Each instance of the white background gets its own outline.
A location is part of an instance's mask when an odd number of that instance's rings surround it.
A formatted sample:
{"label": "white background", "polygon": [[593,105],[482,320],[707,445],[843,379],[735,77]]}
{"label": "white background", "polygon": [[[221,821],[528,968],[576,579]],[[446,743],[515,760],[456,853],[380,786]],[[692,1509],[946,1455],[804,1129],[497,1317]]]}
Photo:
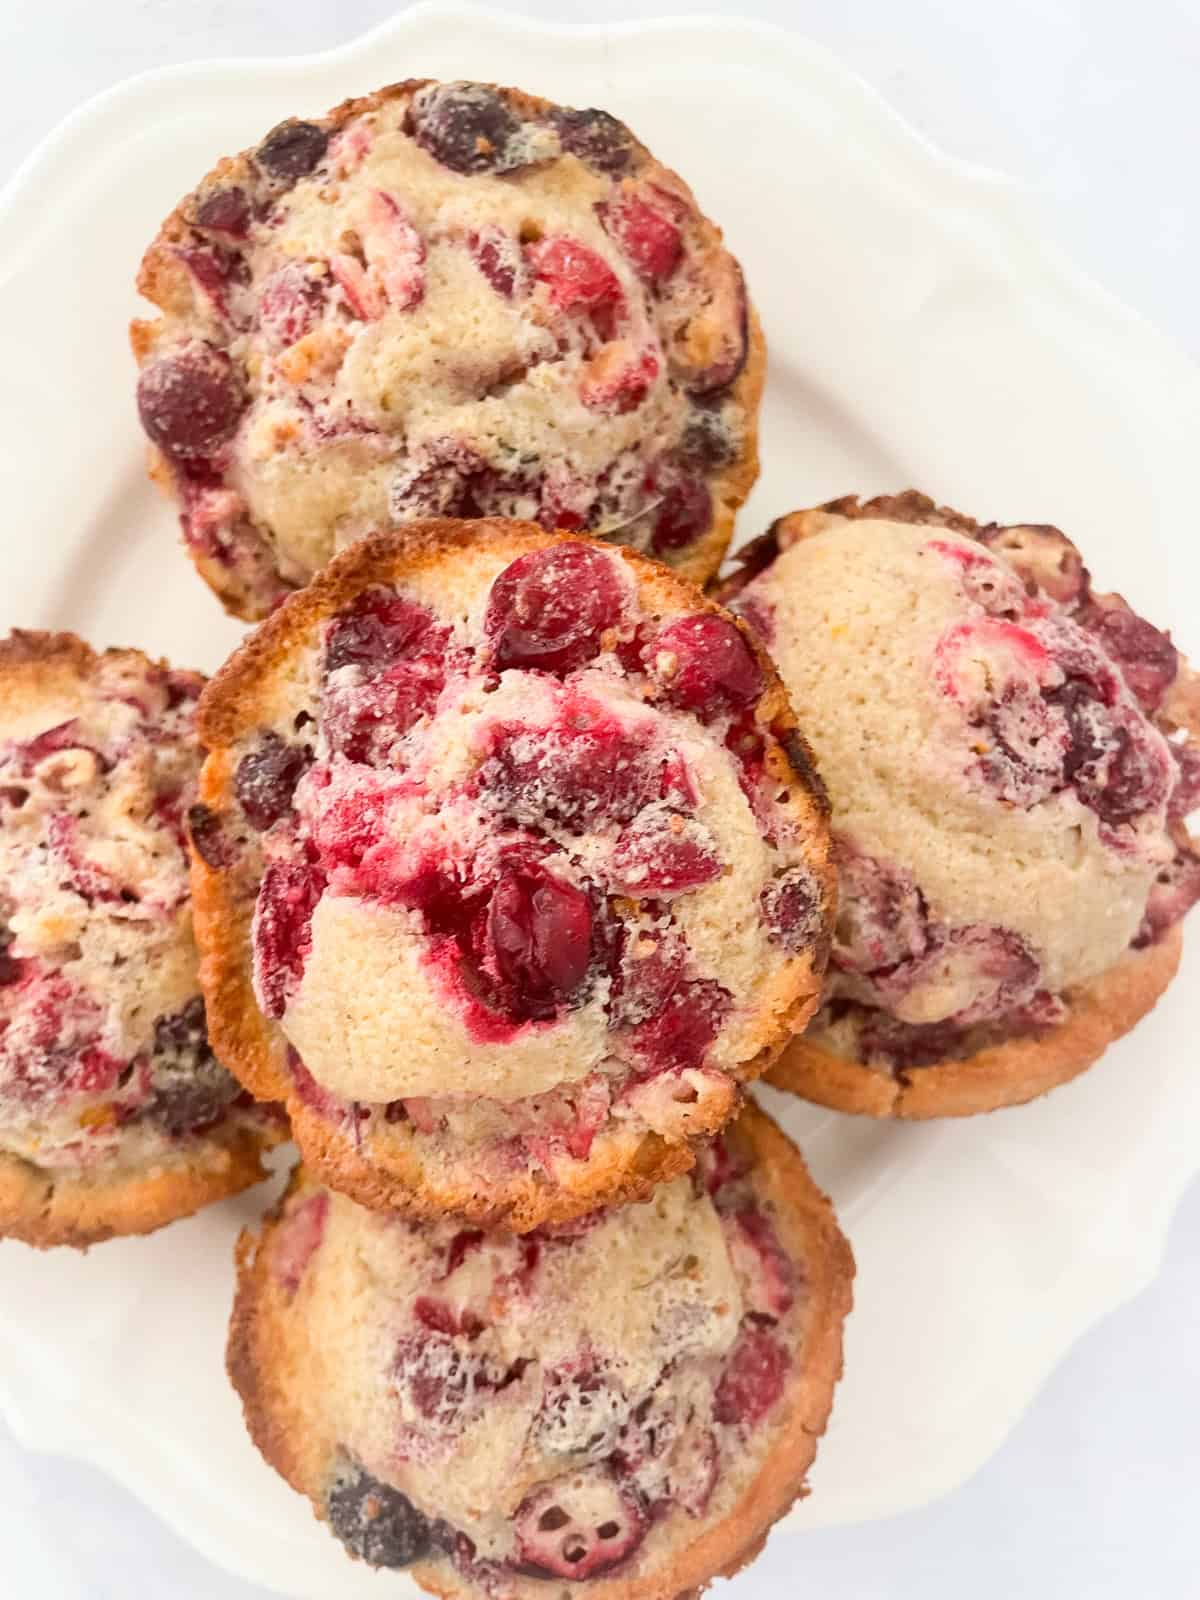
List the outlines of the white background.
{"label": "white background", "polygon": [[[1200,208],[1196,204],[1200,8],[1191,0],[1011,0],[740,0],[737,12],[787,24],[832,47],[944,149],[1018,176],[1040,200],[1047,234],[1194,355],[1200,354]],[[831,1600],[940,1600],[1115,1596],[1167,1600],[1200,1594],[1194,1525],[1200,1494],[1200,1189],[1194,1187],[1178,1214],[1162,1275],[1153,1288],[1086,1338],[1058,1371],[999,1454],[962,1491],[923,1511],[870,1526],[780,1538],[728,1592],[733,1600],[772,1600],[807,1590]],[[208,0],[1,0],[0,57],[7,69],[0,104],[0,179],[65,114],[92,94],[138,70],[206,56],[307,52],[338,44],[400,8],[394,0]],[[0,1424],[0,1593],[15,1600],[125,1600],[131,1596],[264,1600],[267,1592],[219,1573],[96,1471],[18,1449]],[[631,0],[510,0],[510,9],[563,20],[621,20],[654,14],[658,7]],[[8,507],[5,537],[20,537],[20,508]],[[179,1405],[188,1405],[187,1372],[179,1372]],[[693,0],[694,14],[731,9]],[[904,1382],[904,1352],[896,1350],[896,1382]]]}

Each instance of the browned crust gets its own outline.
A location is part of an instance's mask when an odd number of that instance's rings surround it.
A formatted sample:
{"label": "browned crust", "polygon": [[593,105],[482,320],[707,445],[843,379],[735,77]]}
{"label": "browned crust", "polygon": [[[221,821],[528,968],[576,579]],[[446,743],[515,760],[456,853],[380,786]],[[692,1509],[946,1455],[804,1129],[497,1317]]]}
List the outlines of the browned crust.
{"label": "browned crust", "polygon": [[64,694],[82,688],[104,662],[130,661],[142,666],[151,666],[169,670],[166,660],[155,660],[134,648],[110,648],[99,653],[75,633],[14,628],[0,643],[0,719],[10,708],[19,713],[28,711],[30,699]]}
{"label": "browned crust", "polygon": [[12,1155],[0,1153],[0,1237],[12,1237],[41,1249],[63,1246],[84,1249],[114,1237],[147,1234],[261,1181],[267,1174],[261,1159],[263,1151],[282,1137],[282,1131],[264,1123],[262,1129],[245,1122],[216,1129],[194,1142],[194,1154],[177,1162],[157,1164],[143,1171],[101,1166],[82,1172],[48,1172]]}
{"label": "browned crust", "polygon": [[[854,1259],[827,1197],[815,1186],[798,1151],[765,1112],[751,1101],[727,1137],[754,1157],[753,1182],[772,1204],[784,1247],[805,1272],[806,1302],[796,1370],[759,1471],[727,1513],[710,1527],[683,1517],[678,1545],[655,1572],[593,1580],[577,1588],[596,1600],[680,1600],[705,1588],[716,1576],[731,1576],[759,1553],[773,1524],[807,1491],[805,1481],[827,1422],[843,1364],[843,1325],[852,1305]],[[324,1521],[323,1490],[331,1471],[337,1440],[315,1436],[314,1419],[303,1407],[306,1380],[301,1341],[288,1340],[287,1307],[268,1270],[274,1213],[257,1237],[246,1230],[237,1247],[238,1282],[227,1353],[228,1372],[241,1398],[249,1433],[267,1462],[311,1502],[316,1518]],[[444,1559],[419,1563],[410,1570],[422,1588],[447,1600],[464,1600],[476,1592]],[[549,1596],[554,1580],[516,1579],[516,1592],[525,1600]]]}
{"label": "browned crust", "polygon": [[[732,1082],[724,1101],[715,1095],[707,1111],[698,1108],[686,1138],[675,1144],[657,1135],[601,1132],[588,1162],[577,1163],[568,1183],[517,1175],[506,1185],[481,1181],[468,1150],[457,1163],[430,1159],[411,1127],[388,1129],[386,1157],[375,1139],[369,1153],[305,1104],[295,1093],[283,1031],[259,1012],[251,984],[250,929],[257,886],[232,869],[213,868],[193,851],[192,888],[201,977],[215,1051],[247,1088],[260,1099],[285,1101],[304,1157],[323,1179],[371,1209],[402,1209],[419,1218],[451,1210],[479,1223],[502,1223],[520,1231],[580,1215],[599,1204],[645,1198],[656,1184],[693,1166],[695,1142],[724,1124],[737,1110],[741,1094]],[[333,561],[306,589],[291,596],[227,661],[201,697],[199,735],[210,753],[201,774],[200,799],[225,826],[237,827],[231,788],[235,741],[267,720],[292,654],[310,640],[321,621],[373,584],[401,582],[406,574],[482,546],[510,557],[569,538],[605,550],[631,567],[637,586],[665,605],[713,613],[721,610],[677,574],[634,552],[597,541],[547,533],[533,524],[487,519],[469,523],[451,520],[420,521],[358,543]],[[767,684],[756,713],[780,742],[768,755],[775,776],[793,789],[793,812],[824,900],[824,928],[832,927],[836,890],[824,797],[774,665],[750,629],[732,617],[753,650]],[[763,1019],[762,1047],[740,1072],[745,1081],[761,1075],[816,1009],[829,942],[823,936],[790,978],[790,990]]]}
{"label": "browned crust", "polygon": [[822,1105],[853,1113],[910,1120],[971,1115],[1027,1102],[1082,1073],[1151,1010],[1176,974],[1182,949],[1182,929],[1177,924],[1154,946],[1130,953],[1100,977],[1065,992],[1068,1014],[1062,1023],[1036,1036],[1011,1039],[966,1058],[903,1071],[893,1077],[825,1050],[811,1037],[796,1038],[769,1072],[770,1083]]}
{"label": "browned crust", "polygon": [[[767,350],[761,322],[746,293],[747,354],[742,369],[724,392],[744,410],[746,425],[740,454],[724,471],[707,478],[713,499],[713,523],[707,535],[672,568],[701,587],[716,574],[732,539],[737,513],[759,476],[759,412],[766,375]],[[171,249],[191,231],[184,209],[190,195],[173,208],[141,260],[135,283],[139,293],[166,314],[186,308],[191,291],[181,289],[181,269]],[[256,622],[268,614],[243,588],[234,571],[190,545],[185,548],[199,576],[209,585],[227,611],[245,621]],[[345,100],[315,121],[336,131],[357,116],[378,109],[389,101],[408,98],[437,79],[415,78],[396,82],[366,95]],[[632,145],[654,169],[654,177],[686,201],[711,253],[725,250],[723,231],[704,213],[688,183],[677,173],[661,164],[629,129]],[[129,326],[130,347],[139,367],[149,359],[162,332],[163,320],[133,319]],[[222,181],[234,181],[248,170],[252,149],[220,159],[192,193]],[[558,104],[510,86],[481,84],[502,94],[529,117],[555,110]],[[174,499],[173,471],[157,448],[147,445],[147,475]],[[734,263],[744,291],[741,267]]]}

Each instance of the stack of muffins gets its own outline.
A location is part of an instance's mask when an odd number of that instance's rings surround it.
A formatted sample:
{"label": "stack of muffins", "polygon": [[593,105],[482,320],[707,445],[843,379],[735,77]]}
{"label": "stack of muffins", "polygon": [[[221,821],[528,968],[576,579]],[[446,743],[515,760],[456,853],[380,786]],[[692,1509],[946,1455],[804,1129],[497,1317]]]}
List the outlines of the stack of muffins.
{"label": "stack of muffins", "polygon": [[912,492],[785,515],[718,577],[756,462],[765,345],[738,266],[684,184],[612,117],[481,84],[408,82],[271,131],[255,149],[220,163],[166,220],[138,280],[162,316],[133,328],[139,415],[197,571],[228,609],[257,627],[212,681],[68,636],[16,632],[0,650],[0,1230],[43,1247],[147,1231],[258,1180],[262,1153],[291,1134],[301,1155],[282,1200],[240,1245],[228,1364],[256,1444],[357,1559],[411,1571],[434,1594],[538,1599],[584,1583],[603,1596],[673,1600],[744,1564],[803,1487],[838,1379],[854,1264],[827,1202],[746,1086],[758,1077],[842,1110],[899,1118],[978,1113],[1031,1098],[1080,1071],[1153,1005],[1178,966],[1180,918],[1200,895],[1200,859],[1185,824],[1200,795],[1200,695],[1170,639],[1092,581],[1075,546],[1053,527],[982,525]]}

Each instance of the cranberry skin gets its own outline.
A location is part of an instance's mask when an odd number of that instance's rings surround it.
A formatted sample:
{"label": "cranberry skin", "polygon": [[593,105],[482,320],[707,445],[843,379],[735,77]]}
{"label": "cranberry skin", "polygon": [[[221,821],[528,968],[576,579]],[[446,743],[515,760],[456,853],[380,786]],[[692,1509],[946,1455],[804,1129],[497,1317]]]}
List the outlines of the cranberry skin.
{"label": "cranberry skin", "polygon": [[651,665],[664,680],[664,694],[671,703],[708,720],[746,710],[759,700],[766,683],[753,653],[735,624],[719,615],[707,614],[680,618],[662,630],[649,649]]}
{"label": "cranberry skin", "polygon": [[434,1547],[434,1526],[402,1492],[370,1476],[361,1467],[347,1465],[329,1493],[326,1510],[331,1530],[350,1553],[376,1568],[396,1569],[405,1567],[426,1557]]}
{"label": "cranberry skin", "polygon": [[324,129],[312,123],[289,119],[272,130],[256,151],[256,162],[272,177],[290,184],[311,173],[324,157],[329,141],[329,135]]}
{"label": "cranberry skin", "polygon": [[816,881],[806,868],[798,866],[787,870],[775,878],[763,889],[760,902],[769,938],[792,954],[800,954],[812,947],[821,930],[822,924],[820,891]]}
{"label": "cranberry skin", "polygon": [[197,1133],[218,1123],[240,1091],[236,1082],[218,1062],[209,1044],[204,999],[198,995],[179,1012],[156,1021],[153,1054],[154,1091],[142,1115],[160,1124],[172,1138]]}
{"label": "cranberry skin", "polygon": [[337,615],[328,626],[325,642],[324,664],[327,675],[347,666],[361,667],[369,676],[375,676],[401,660],[430,649],[439,652],[444,646],[447,631],[434,626],[433,612],[415,602],[385,590],[369,590],[358,596],[351,606]]}
{"label": "cranberry skin", "polygon": [[[707,471],[715,471],[729,465],[736,458],[738,447],[733,432],[720,411],[696,408],[688,419],[679,447],[680,460]],[[744,547],[739,553],[741,572],[745,572],[745,558],[749,547]]]}
{"label": "cranberry skin", "polygon": [[197,208],[195,215],[195,226],[205,231],[218,233],[234,239],[245,239],[248,235],[251,214],[249,201],[244,190],[236,185],[211,191]]}
{"label": "cranberry skin", "polygon": [[722,863],[715,850],[692,830],[681,827],[676,831],[671,824],[683,821],[674,813],[669,816],[652,816],[647,823],[634,825],[623,831],[614,848],[611,864],[613,882],[625,893],[636,896],[670,896],[693,891],[718,879],[722,872]]}
{"label": "cranberry skin", "polygon": [[326,291],[321,281],[312,277],[299,263],[292,263],[277,270],[263,284],[259,298],[259,323],[274,343],[281,348],[290,347],[312,330],[320,314]]}
{"label": "cranberry skin", "polygon": [[1118,664],[1127,685],[1144,710],[1154,713],[1159,707],[1178,673],[1178,653],[1168,635],[1140,617],[1121,603],[1112,607],[1090,606],[1079,614],[1080,623],[1099,638],[1108,653]]}
{"label": "cranberry skin", "polygon": [[260,1002],[267,1017],[275,1021],[284,1014],[289,996],[299,982],[312,943],[311,918],[325,886],[323,875],[305,864],[272,862],[266,867],[259,891],[253,926],[254,963]]}
{"label": "cranberry skin", "polygon": [[418,94],[410,110],[410,130],[419,146],[440,163],[460,175],[505,170],[524,163],[510,154],[509,146],[522,124],[500,95],[486,86],[462,83],[435,86]]}
{"label": "cranberry skin", "polygon": [[[647,758],[642,742],[580,696],[562,725],[545,731],[531,730],[519,723],[497,727],[489,755],[478,770],[479,789],[504,815],[535,827],[550,819],[579,834],[601,824],[629,821],[649,802],[656,798],[653,767]],[[538,743],[532,754],[527,748],[535,739]]]}
{"label": "cranberry skin", "polygon": [[684,979],[674,986],[661,1010],[633,1029],[632,1038],[634,1050],[643,1063],[645,1075],[696,1068],[701,1065],[730,1007],[732,998],[721,984],[708,979]]}
{"label": "cranberry skin", "polygon": [[634,151],[634,137],[625,125],[605,111],[597,109],[560,108],[550,115],[550,123],[558,135],[563,149],[609,177],[619,175],[630,167]]}
{"label": "cranberry skin", "polygon": [[293,795],[297,784],[312,759],[309,751],[303,747],[289,744],[275,731],[268,729],[255,748],[242,757],[235,771],[233,786],[236,797],[251,826],[263,832],[291,811]]}
{"label": "cranberry skin", "polygon": [[701,537],[711,526],[713,505],[711,491],[703,478],[672,474],[665,484],[656,483],[655,488],[662,487],[662,499],[656,510],[650,548],[656,553],[685,549]]}
{"label": "cranberry skin", "polygon": [[597,330],[605,339],[611,336],[616,315],[625,302],[620,282],[606,261],[593,250],[569,236],[556,236],[528,246],[527,255],[537,278],[548,285],[552,303],[562,311],[592,314],[597,321]]}
{"label": "cranberry skin", "polygon": [[198,856],[213,870],[220,870],[232,865],[236,852],[232,842],[226,837],[220,817],[209,808],[200,803],[189,808],[187,815],[188,835]]}
{"label": "cranberry skin", "polygon": [[175,463],[202,461],[221,448],[235,433],[244,405],[244,395],[228,354],[196,341],[172,355],[158,359],[141,372],[137,387],[137,404],[142,427],[152,442]]}
{"label": "cranberry skin", "polygon": [[272,1274],[289,1297],[296,1293],[311,1260],[322,1241],[330,1207],[329,1191],[320,1190],[289,1204],[271,1245],[270,1262]]}
{"label": "cranberry skin", "polygon": [[1182,744],[1173,744],[1171,748],[1176,770],[1176,778],[1168,806],[1168,817],[1173,821],[1185,819],[1200,803],[1200,745],[1190,742]]}
{"label": "cranberry skin", "polygon": [[565,674],[587,664],[601,652],[603,633],[620,623],[624,604],[614,557],[583,544],[552,545],[519,557],[496,578],[491,590],[483,627],[492,645],[495,669],[522,668]]}
{"label": "cranberry skin", "polygon": [[550,1019],[576,996],[586,977],[591,959],[592,912],[589,899],[582,891],[535,866],[505,872],[492,893],[486,920],[486,947],[499,979],[504,1010],[515,1021]]}
{"label": "cranberry skin", "polygon": [[516,237],[497,227],[489,227],[469,236],[468,243],[472,257],[480,271],[501,298],[512,299],[519,281],[524,276],[524,265],[520,246]]}
{"label": "cranberry skin", "polygon": [[729,1355],[715,1396],[714,1415],[717,1421],[725,1424],[752,1427],[766,1416],[781,1397],[789,1363],[787,1354],[780,1342],[764,1327],[748,1319],[742,1326],[737,1340]]}
{"label": "cranberry skin", "polygon": [[604,213],[603,220],[606,228],[617,241],[639,275],[652,283],[662,282],[676,270],[682,254],[682,239],[680,231],[673,221],[637,194],[625,194]]}
{"label": "cranberry skin", "polygon": [[647,1519],[634,1497],[620,1488],[606,1467],[592,1467],[579,1474],[542,1485],[525,1498],[514,1517],[521,1569],[535,1576],[583,1581],[613,1568],[641,1545],[647,1531]]}

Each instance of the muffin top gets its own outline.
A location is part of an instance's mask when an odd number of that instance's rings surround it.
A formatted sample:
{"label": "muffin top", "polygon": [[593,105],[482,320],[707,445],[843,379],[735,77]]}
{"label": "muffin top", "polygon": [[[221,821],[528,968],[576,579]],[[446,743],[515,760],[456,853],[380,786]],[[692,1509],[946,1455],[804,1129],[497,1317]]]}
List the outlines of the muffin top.
{"label": "muffin top", "polygon": [[[593,542],[546,535],[526,525],[433,524],[349,551],[309,594],[292,600],[217,677],[202,706],[208,820],[195,837],[223,889],[216,905],[200,892],[201,939],[252,968],[254,992],[289,1080],[391,1123],[474,1110],[478,1137],[510,1144],[519,1127],[586,1158],[595,1132],[609,1121],[641,1121],[677,1134],[713,1095],[730,1110],[730,1084],[760,1070],[814,1000],[831,894],[820,800],[783,748],[804,759],[779,682],[732,619],[660,568]],[[247,951],[228,930],[229,905],[254,906]],[[221,1001],[217,960],[210,985],[216,1037],[238,1009]],[[255,1057],[239,1021],[227,1058]]]}
{"label": "muffin top", "polygon": [[913,1028],[1053,1021],[1061,992],[1110,968],[1145,930],[1149,905],[1186,842],[1176,823],[1195,798],[1191,758],[1160,713],[1179,670],[1173,645],[1114,596],[1095,596],[1073,545],[1049,528],[981,529],[914,496],[866,507],[845,503],[784,519],[750,563],[732,603],[766,639],[813,744],[832,797],[841,875],[841,906],[826,997],[868,1005]]}
{"label": "muffin top", "polygon": [[194,792],[201,752],[194,736],[195,704],[204,681],[196,674],[171,670],[131,650],[95,654],[73,635],[15,633],[0,645],[0,1150],[42,1168],[64,1171],[111,1161],[132,1165],[159,1159],[183,1137],[217,1124],[240,1089],[209,1050],[192,929],[183,812]]}
{"label": "muffin top", "polygon": [[[836,1370],[823,1341],[840,1335],[851,1269],[848,1252],[790,1146],[759,1114],[757,1143],[739,1129],[707,1150],[694,1174],[660,1187],[649,1203],[596,1213],[569,1226],[520,1237],[367,1212],[301,1174],[252,1258],[244,1245],[230,1369],[269,1459],[280,1446],[294,1464],[291,1473],[351,1552],[384,1567],[425,1561],[494,1596],[540,1591],[539,1580],[621,1578],[663,1584],[662,1568],[734,1510],[770,1452],[777,1453],[776,1482],[734,1536],[743,1545],[795,1494],[813,1449],[803,1427],[820,1431]],[[769,1147],[789,1171],[792,1184],[766,1182],[757,1162]]]}
{"label": "muffin top", "polygon": [[219,165],[170,217],[145,259],[138,287],[163,310],[159,322],[134,324],[139,410],[162,476],[179,498],[186,541],[203,575],[239,615],[262,617],[288,588],[301,586],[338,550],[364,535],[421,517],[499,515],[613,536],[703,579],[716,568],[756,468],[755,417],[762,372],[739,269],[683,183],[605,112],[572,110],[484,84],[409,82],[342,106],[322,121],[281,123],[253,150]]}

